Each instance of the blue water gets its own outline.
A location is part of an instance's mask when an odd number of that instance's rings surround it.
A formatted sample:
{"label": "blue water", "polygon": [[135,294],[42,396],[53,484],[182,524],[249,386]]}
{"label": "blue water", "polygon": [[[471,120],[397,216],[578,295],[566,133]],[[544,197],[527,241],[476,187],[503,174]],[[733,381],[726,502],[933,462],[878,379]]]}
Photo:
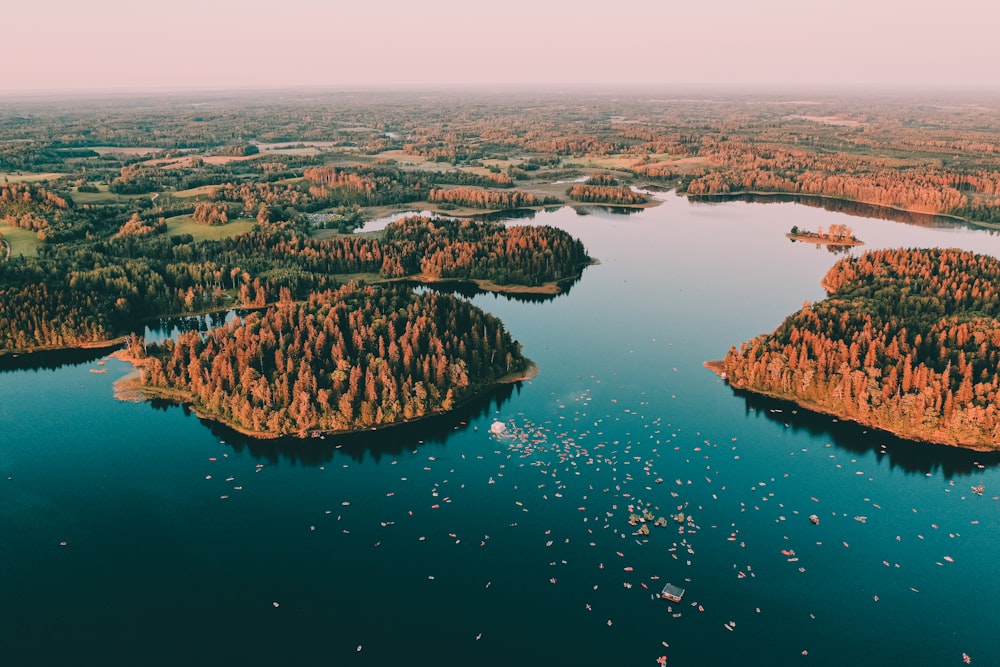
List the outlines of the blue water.
{"label": "blue water", "polygon": [[[665,654],[669,664],[958,665],[966,652],[976,664],[1000,664],[1000,644],[989,613],[1000,587],[991,573],[999,530],[997,456],[907,442],[775,402],[735,394],[701,363],[722,357],[730,345],[774,328],[805,301],[824,298],[818,282],[837,257],[823,249],[787,241],[788,228],[848,223],[869,247],[942,245],[1000,255],[1000,236],[956,226],[921,227],[786,204],[697,204],[666,194],[662,205],[634,215],[562,209],[521,222],[557,225],[580,237],[597,263],[566,294],[540,303],[482,294],[473,301],[500,317],[542,371],[537,377],[443,420],[369,436],[277,443],[247,441],[173,406],[115,401],[111,384],[129,370],[118,361],[92,359],[51,368],[16,368],[0,373],[0,656],[3,665],[369,665],[652,664]],[[630,506],[670,520],[644,538],[628,523]],[[667,581],[687,589],[679,605],[652,598]],[[499,438],[488,431],[495,420],[507,425]]]}

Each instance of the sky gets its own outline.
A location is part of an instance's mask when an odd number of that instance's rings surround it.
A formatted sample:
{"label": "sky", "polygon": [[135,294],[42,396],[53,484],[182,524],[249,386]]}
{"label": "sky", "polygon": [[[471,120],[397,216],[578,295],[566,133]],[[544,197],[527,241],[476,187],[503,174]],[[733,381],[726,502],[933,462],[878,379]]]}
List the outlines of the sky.
{"label": "sky", "polygon": [[0,38],[0,93],[165,90],[278,87],[368,88],[413,87],[505,87],[822,86],[967,87],[1000,89],[1000,3],[992,0],[643,0],[119,0],[12,0],[2,10],[4,29]]}

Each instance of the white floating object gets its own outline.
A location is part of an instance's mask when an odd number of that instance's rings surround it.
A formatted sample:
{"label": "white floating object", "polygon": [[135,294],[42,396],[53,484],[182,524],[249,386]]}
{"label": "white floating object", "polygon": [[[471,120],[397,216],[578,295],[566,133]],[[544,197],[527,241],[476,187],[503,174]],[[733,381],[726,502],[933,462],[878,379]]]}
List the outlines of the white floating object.
{"label": "white floating object", "polygon": [[506,429],[506,425],[502,422],[498,421],[494,421],[490,428],[490,432],[493,434],[499,434],[503,433]]}

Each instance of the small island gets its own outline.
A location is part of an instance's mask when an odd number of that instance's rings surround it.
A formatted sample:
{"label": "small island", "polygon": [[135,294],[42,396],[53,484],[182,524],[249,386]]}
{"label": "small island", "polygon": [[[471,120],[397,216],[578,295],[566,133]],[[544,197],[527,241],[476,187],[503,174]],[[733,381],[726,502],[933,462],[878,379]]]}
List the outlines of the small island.
{"label": "small island", "polygon": [[722,361],[705,364],[720,375],[734,388],[792,401],[805,408],[850,420],[913,440],[985,450],[1000,450],[1000,260],[959,250],[934,248],[873,251],[839,260],[822,280],[830,296],[821,302],[805,305],[774,331],[731,348]]}
{"label": "small island", "polygon": [[801,229],[794,225],[786,236],[794,242],[800,241],[822,245],[847,247],[864,245],[861,240],[854,236],[850,227],[842,224],[831,224],[826,231],[820,226],[816,232]]}

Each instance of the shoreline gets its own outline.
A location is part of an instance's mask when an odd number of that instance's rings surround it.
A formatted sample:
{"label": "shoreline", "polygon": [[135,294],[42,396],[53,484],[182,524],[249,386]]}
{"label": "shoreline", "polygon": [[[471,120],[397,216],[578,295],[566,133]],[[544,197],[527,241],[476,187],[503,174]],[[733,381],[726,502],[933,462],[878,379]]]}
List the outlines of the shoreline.
{"label": "shoreline", "polygon": [[880,431],[901,439],[917,443],[944,446],[980,452],[995,452],[1000,451],[1000,446],[991,446],[987,444],[964,444],[924,435],[918,436],[908,433],[861,421],[855,418],[836,413],[827,408],[791,395],[784,395],[771,392],[733,386],[727,379],[721,360],[703,362],[704,367],[719,375],[734,392],[744,392],[793,404],[807,411],[832,417],[840,421],[851,422],[865,428]]}
{"label": "shoreline", "polygon": [[24,349],[17,349],[0,352],[0,359],[17,356],[45,353],[78,350],[90,350],[109,349],[122,344],[128,336],[123,335],[113,338],[96,341],[92,341],[63,346],[41,346]]}
{"label": "shoreline", "polygon": [[538,365],[525,357],[527,363],[524,369],[501,377],[458,401],[450,410],[437,409],[424,415],[409,419],[403,419],[373,427],[331,431],[320,429],[309,429],[300,433],[291,432],[255,431],[234,423],[223,417],[205,412],[189,392],[176,389],[150,386],[142,383],[141,369],[145,360],[132,358],[125,350],[118,350],[110,356],[133,365],[133,369],[113,383],[115,400],[129,402],[144,402],[157,399],[165,400],[187,408],[199,418],[219,424],[233,431],[252,438],[263,440],[274,440],[282,438],[292,438],[303,440],[316,434],[327,436],[343,436],[382,431],[428,419],[445,416],[466,405],[499,386],[531,380],[539,374]]}
{"label": "shoreline", "polygon": [[859,204],[892,210],[900,212],[935,217],[947,218],[959,222],[984,228],[1000,229],[995,223],[981,222],[951,214],[921,211],[897,206],[833,195],[782,191],[770,191],[742,190],[719,193],[710,193],[692,194],[675,190],[678,194],[690,199],[713,197],[726,198],[734,198],[749,195],[768,197],[805,197]]}
{"label": "shoreline", "polygon": [[[532,294],[546,296],[555,296],[564,293],[564,285],[571,285],[581,278],[585,267],[599,264],[599,260],[592,259],[572,275],[568,277],[534,286],[517,284],[501,285],[485,279],[444,278],[418,274],[396,278],[385,278],[375,281],[362,281],[363,284],[382,285],[408,281],[429,286],[435,283],[455,283],[475,286],[484,292],[499,294]],[[0,352],[0,359],[10,356],[84,349],[98,349],[111,348],[121,344],[127,339],[127,333],[114,338],[62,346],[43,346],[24,349],[9,350]],[[144,320],[138,323],[144,327],[147,323],[158,319],[194,317],[237,310],[244,311],[261,310],[277,304],[273,302],[260,306],[246,306],[235,304],[187,313],[165,313]]]}

